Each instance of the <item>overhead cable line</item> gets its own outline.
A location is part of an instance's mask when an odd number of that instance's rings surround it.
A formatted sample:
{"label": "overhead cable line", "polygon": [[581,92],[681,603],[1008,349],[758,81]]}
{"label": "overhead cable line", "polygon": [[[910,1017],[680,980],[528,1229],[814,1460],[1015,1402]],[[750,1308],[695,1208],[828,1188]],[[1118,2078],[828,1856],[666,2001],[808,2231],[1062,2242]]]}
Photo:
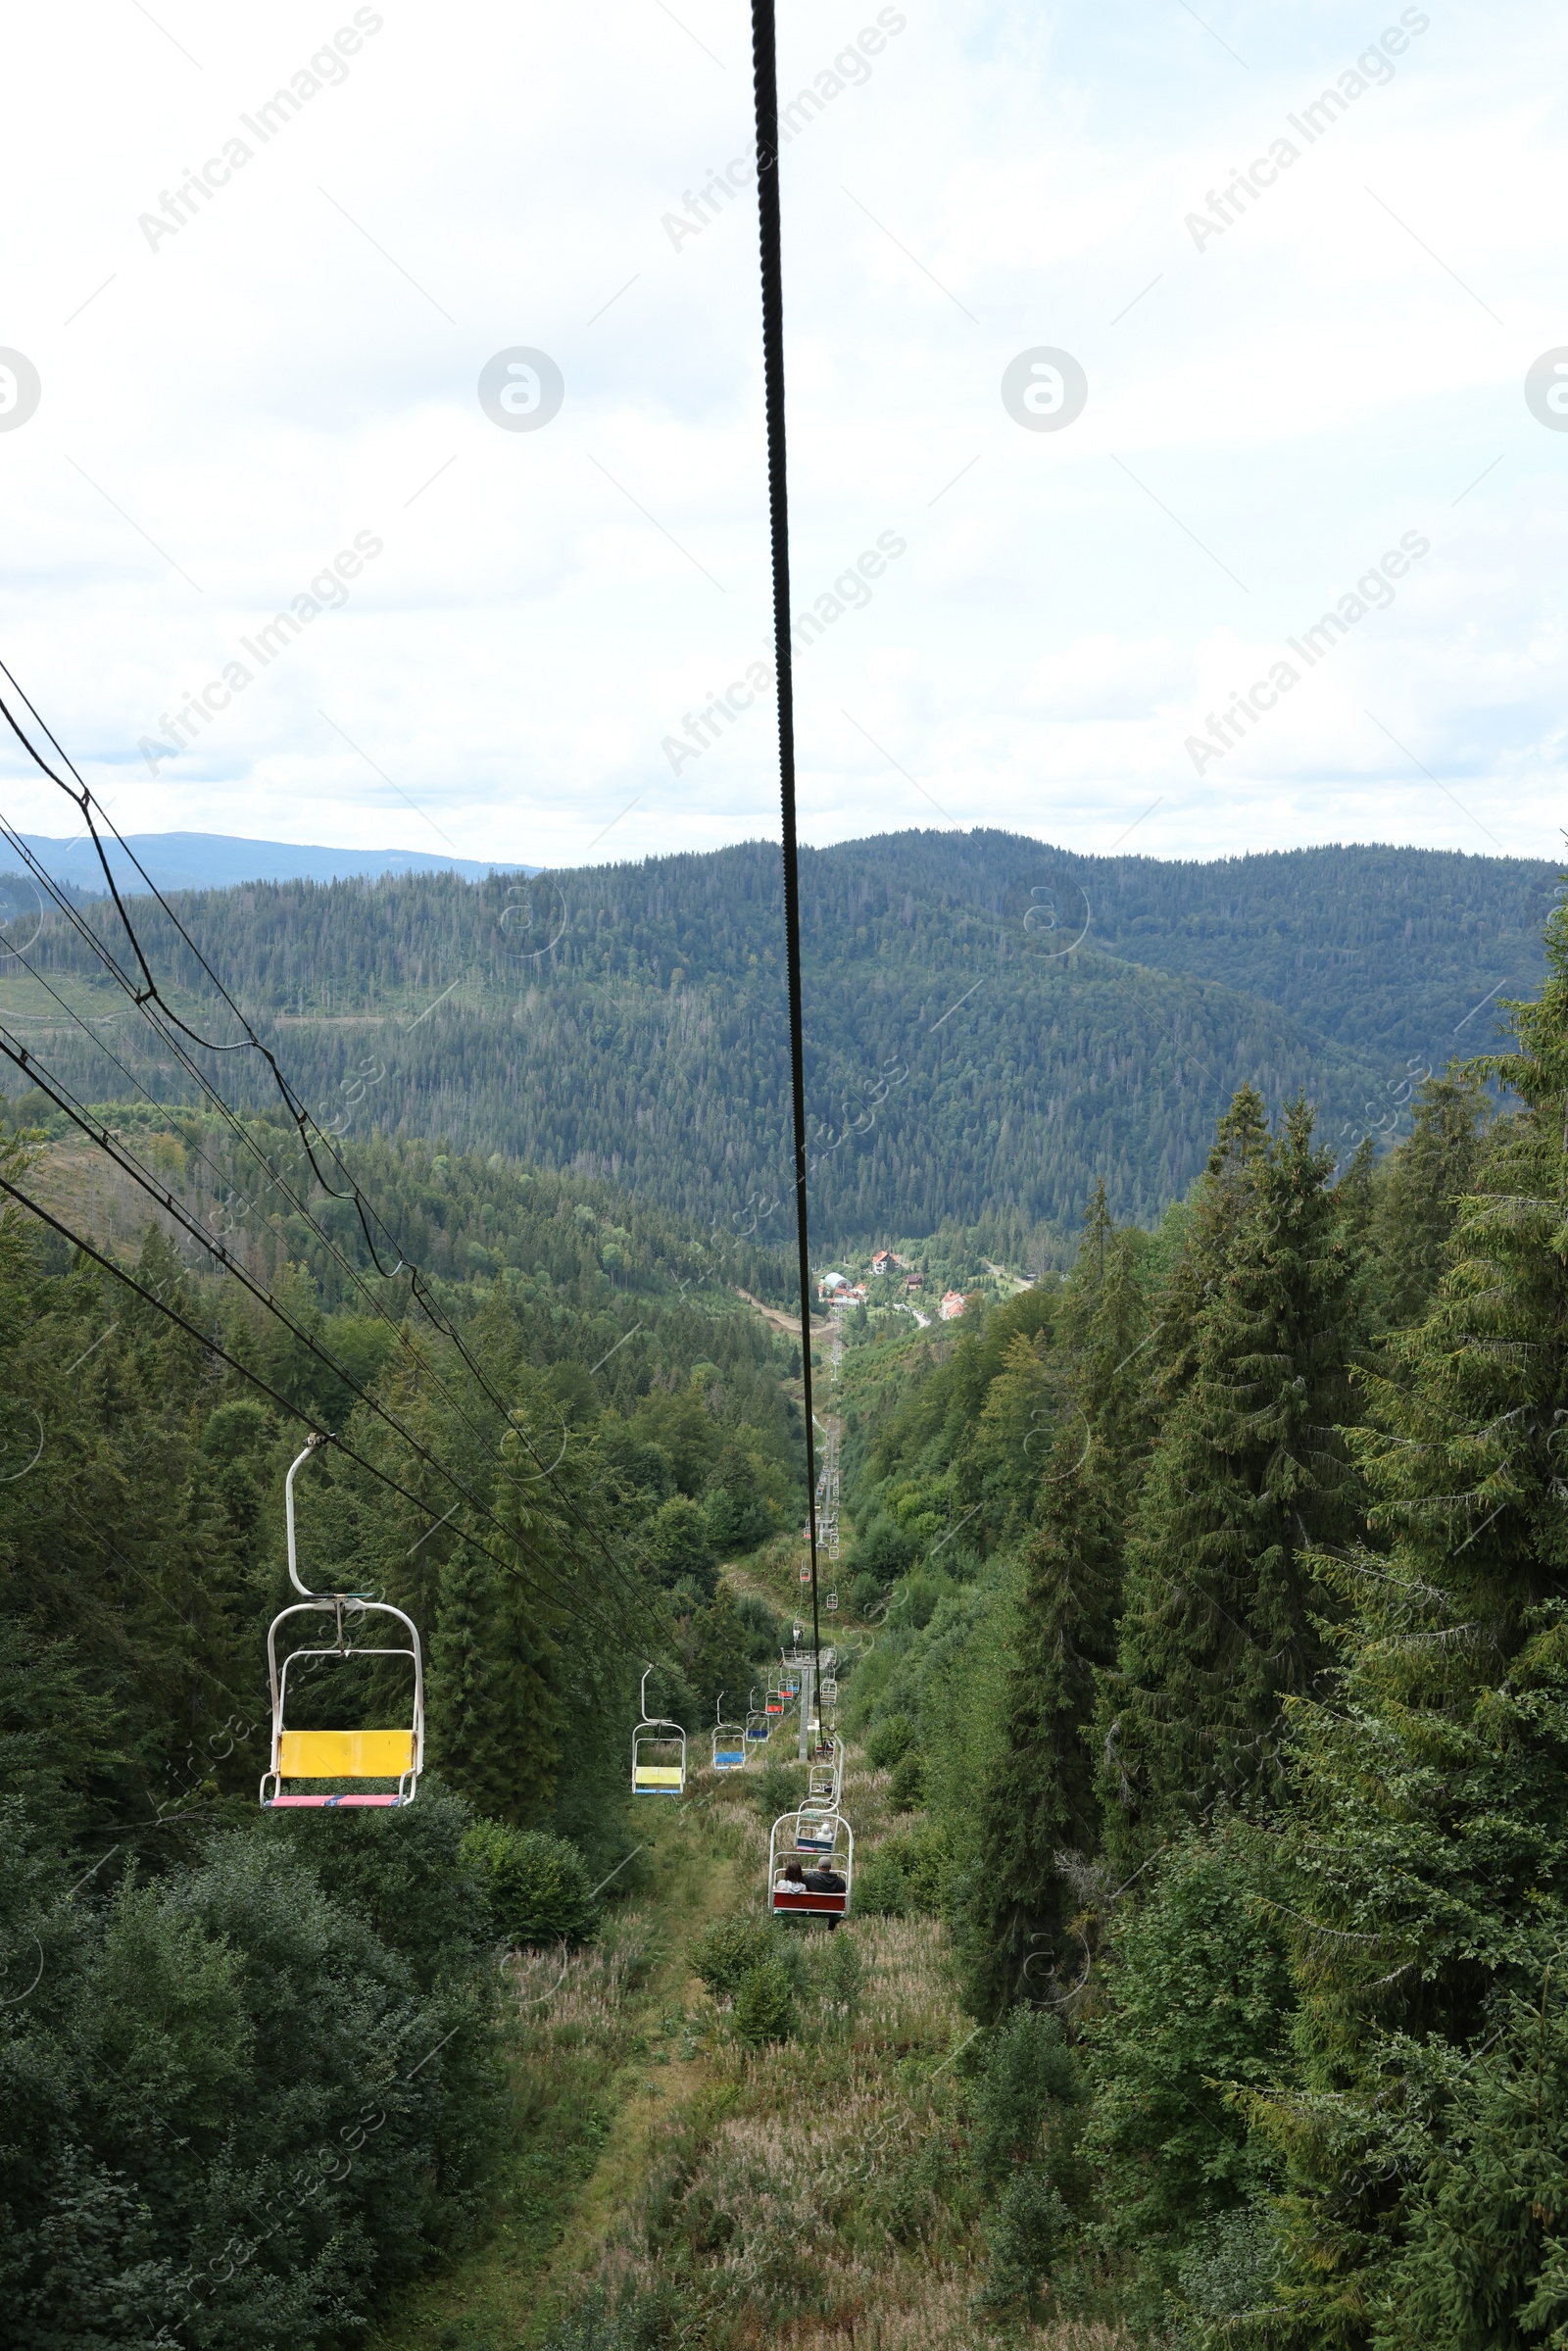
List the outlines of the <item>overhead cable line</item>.
{"label": "overhead cable line", "polygon": [[[0,1027],[0,1051],[24,1070],[65,1115],[105,1151],[116,1165],[217,1255],[261,1304],[431,1470],[495,1528],[502,1539],[548,1573],[533,1546],[497,1517],[495,1512],[327,1352],[220,1245],[207,1237],[175,1200],[101,1124],[97,1126],[53,1083],[42,1083],[36,1057],[12,1046]],[[320,1417],[286,1397],[205,1332],[135,1280],[122,1265],[76,1233],[7,1179],[0,1176],[0,1189],[191,1335],[211,1353],[234,1369],[293,1418],[313,1428]],[[441,1524],[429,1505],[335,1436],[338,1448]],[[509,1564],[459,1526],[452,1531],[505,1571]],[[520,1579],[547,1604],[560,1605],[557,1595],[523,1572]]]}
{"label": "overhead cable line", "polygon": [[806,1124],[788,514],[775,0],[752,0],[767,465],[779,748],[814,1686],[820,1690],[819,1605],[812,1389]]}
{"label": "overhead cable line", "polygon": [[[427,1373],[435,1390],[514,1488],[539,1483],[537,1479],[519,1480],[513,1478],[484,1431],[471,1418],[443,1378],[438,1367],[415,1344],[400,1318],[394,1317],[383,1298],[377,1297],[359,1268],[346,1255],[282,1174],[273,1170],[263,1152],[256,1153],[270,1179],[270,1184],[309,1226],[374,1313],[382,1320],[411,1359],[416,1371]],[[153,1106],[163,1108],[132,1069],[97,1038],[74,1006],[29,960],[24,951],[12,949],[17,960],[137,1092]],[[176,1206],[165,1188],[154,1184],[143,1186],[207,1248],[254,1291],[256,1287],[245,1272],[183,1206]],[[45,1085],[36,1074],[45,1067],[29,1051],[0,1043],[0,1049],[43,1091],[50,1094],[64,1113],[79,1126],[91,1115],[70,1105],[50,1091],[61,1084],[44,1069]],[[198,1147],[194,1155],[218,1183],[228,1180],[231,1198],[234,1187],[220,1167]],[[242,1123],[220,1094],[214,1097],[243,1139],[250,1140]],[[82,1130],[103,1149],[99,1134],[89,1123]],[[115,1149],[132,1158],[121,1137],[113,1138]],[[507,1418],[509,1429],[515,1429],[510,1414],[498,1398],[498,1407]],[[334,1360],[333,1367],[341,1378],[349,1377]],[[276,1310],[269,1292],[264,1301]],[[249,1207],[260,1203],[247,1201]],[[192,1062],[193,1073],[200,1077]]]}
{"label": "overhead cable line", "polygon": [[[512,1424],[511,1407],[490,1381],[438,1298],[433,1298],[419,1267],[405,1257],[391,1233],[282,1071],[272,1052],[259,1036],[208,959],[105,811],[98,808],[87,784],[8,666],[0,660],[0,669],[74,778],[74,789],[49,764],[1,696],[0,714],[38,769],[74,803],[92,840],[107,887],[146,986],[138,988],[20,835],[1,818],[0,829],[74,930],[245,1142],[276,1184],[282,1181],[235,1112],[179,1039],[215,1053],[255,1050],[266,1062],[318,1182],[330,1199],[352,1200],[373,1267],[382,1280],[408,1270],[412,1294],[433,1326],[451,1344],[499,1412]],[[205,1038],[173,1012],[160,991],[117,885],[95,819],[96,812],[245,1034],[225,1045]],[[614,1575],[631,1584],[599,1531],[584,1517],[574,1497],[559,1486],[525,1431],[516,1432],[568,1515],[597,1544]],[[322,1173],[311,1139],[311,1131],[349,1190],[337,1192]],[[389,1270],[382,1263],[371,1223],[379,1230],[384,1248],[398,1249],[397,1263]],[[301,1208],[326,1247],[335,1247],[307,1209]],[[172,1037],[161,1020],[180,1033]]]}

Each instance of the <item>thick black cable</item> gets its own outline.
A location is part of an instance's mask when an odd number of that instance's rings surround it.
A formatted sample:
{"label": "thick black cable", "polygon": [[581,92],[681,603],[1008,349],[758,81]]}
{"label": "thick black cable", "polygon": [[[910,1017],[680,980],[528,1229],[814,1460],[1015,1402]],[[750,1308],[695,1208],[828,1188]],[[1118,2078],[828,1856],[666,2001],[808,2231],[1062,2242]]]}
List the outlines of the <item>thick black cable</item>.
{"label": "thick black cable", "polygon": [[820,1655],[807,1164],[807,1136],[790,594],[775,6],[772,0],[752,0],[765,407],[781,793],[782,844],[795,1157],[795,1188],[800,1288],[814,1682],[820,1722]]}

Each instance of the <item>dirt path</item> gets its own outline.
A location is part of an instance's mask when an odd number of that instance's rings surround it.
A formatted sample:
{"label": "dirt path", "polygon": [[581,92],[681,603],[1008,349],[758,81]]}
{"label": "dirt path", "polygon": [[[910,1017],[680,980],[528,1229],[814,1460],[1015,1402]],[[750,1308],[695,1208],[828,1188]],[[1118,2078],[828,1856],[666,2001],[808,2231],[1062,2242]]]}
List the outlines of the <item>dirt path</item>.
{"label": "dirt path", "polygon": [[[800,1318],[769,1306],[740,1286],[736,1286],[736,1293],[751,1305],[771,1325],[793,1338],[798,1338],[800,1333]],[[819,1334],[813,1332],[813,1342]]]}

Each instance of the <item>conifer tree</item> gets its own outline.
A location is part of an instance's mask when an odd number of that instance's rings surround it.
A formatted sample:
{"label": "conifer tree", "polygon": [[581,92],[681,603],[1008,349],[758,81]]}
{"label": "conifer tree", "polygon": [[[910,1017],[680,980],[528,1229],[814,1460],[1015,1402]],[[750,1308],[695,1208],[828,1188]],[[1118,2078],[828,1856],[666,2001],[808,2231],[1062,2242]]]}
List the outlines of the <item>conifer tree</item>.
{"label": "conifer tree", "polygon": [[1061,1851],[1092,1852],[1097,1841],[1099,1809],[1085,1738],[1093,1709],[1095,1669],[1113,1658],[1125,1500],[1142,1449],[1138,1401],[1151,1328],[1149,1300],[1138,1274],[1142,1236],[1113,1227],[1102,1183],[1091,1204],[1075,1267],[1064,1294],[1060,1330],[1066,1367],[1061,1411],[1035,1500],[1036,1530],[1025,1550],[1014,1644],[1006,1678],[1003,1743],[980,1793],[975,1864],[962,1921],[967,1988],[983,2014],[995,2014],[1025,1985],[1045,1983],[1073,1904],[1056,1857]]}
{"label": "conifer tree", "polygon": [[1422,1317],[1436,1293],[1459,1202],[1473,1181],[1490,1102],[1485,1081],[1476,1069],[1451,1065],[1442,1078],[1428,1078],[1417,1097],[1411,1135],[1386,1159],[1376,1191],[1373,1233],[1381,1278],[1379,1303],[1386,1323],[1401,1328]]}
{"label": "conifer tree", "polygon": [[1350,1479],[1337,1426],[1348,1416],[1343,1343],[1349,1265],[1329,1187],[1332,1154],[1313,1147],[1311,1110],[1298,1101],[1270,1144],[1241,1159],[1181,1280],[1192,1310],[1186,1382],[1173,1400],[1141,1496],[1128,1547],[1127,1600],[1114,1670],[1102,1673],[1099,1716],[1107,1846],[1118,1866],[1130,1866],[1221,1797],[1276,1793],[1281,1698],[1311,1686],[1323,1662],[1313,1616],[1324,1604],[1302,1556],[1310,1543],[1335,1534],[1345,1521]]}
{"label": "conifer tree", "polygon": [[1185,1388],[1194,1374],[1198,1326],[1207,1300],[1214,1293],[1232,1262],[1238,1225],[1249,1209],[1254,1174],[1268,1148],[1267,1112],[1259,1094],[1249,1082],[1240,1089],[1219,1122],[1205,1169],[1190,1197],[1190,1222],[1181,1256],[1166,1289],[1155,1327],[1156,1395],[1165,1406]]}
{"label": "conifer tree", "polygon": [[[1507,1007],[1517,1051],[1471,1064],[1434,1113],[1433,1156],[1460,1155],[1476,1086],[1500,1078],[1525,1105],[1494,1128],[1458,1215],[1450,1265],[1423,1323],[1390,1339],[1370,1390],[1370,1425],[1352,1439],[1371,1496],[1371,1543],[1320,1564],[1347,1601],[1342,1675],[1327,1703],[1295,1702],[1297,1807],[1288,1845],[1298,1886],[1293,1916],[1307,2087],[1259,2110],[1293,2159],[1292,2276],[1283,2296],[1311,2340],[1406,2343],[1408,2311],[1446,2305],[1443,2340],[1475,2345],[1524,2341],[1518,2309],[1497,2301],[1502,2278],[1561,2270],[1550,2218],[1557,2199],[1538,2193],[1524,2133],[1516,2160],[1464,2118],[1489,2093],[1471,2071],[1501,2034],[1513,2035],[1503,2071],[1526,2072],[1537,2119],[1553,1978],[1568,1929],[1568,912],[1559,905],[1547,926],[1548,979],[1539,1004]],[[1440,2210],[1483,2225],[1434,2299],[1432,2249]],[[1427,2249],[1407,2276],[1398,2266],[1415,2199]],[[1539,2014],[1539,2031],[1518,2029],[1524,2006]]]}
{"label": "conifer tree", "polygon": [[754,1671],[748,1651],[746,1632],[728,1585],[719,1583],[710,1605],[694,1615],[688,1679],[703,1707],[705,1724],[711,1719],[713,1708],[721,1693],[725,1719],[744,1719]]}

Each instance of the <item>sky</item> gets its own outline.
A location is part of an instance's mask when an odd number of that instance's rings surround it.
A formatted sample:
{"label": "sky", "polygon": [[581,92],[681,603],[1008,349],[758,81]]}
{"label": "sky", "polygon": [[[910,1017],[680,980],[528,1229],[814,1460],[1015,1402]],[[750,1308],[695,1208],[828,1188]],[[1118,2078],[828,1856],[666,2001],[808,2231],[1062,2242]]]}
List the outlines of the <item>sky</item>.
{"label": "sky", "polygon": [[[1001,826],[1079,850],[1199,858],[1346,839],[1551,857],[1561,842],[1568,365],[1563,12],[1544,7],[1134,0],[1112,11],[968,0],[781,0],[780,92],[798,103],[782,166],[801,831],[819,844],[918,825]],[[8,24],[10,211],[0,281],[0,651],[125,833],[180,829],[573,865],[778,834],[748,13],[738,0],[605,0],[591,12],[534,5],[86,0]],[[5,752],[0,807],[24,830],[70,833],[63,797]]]}

